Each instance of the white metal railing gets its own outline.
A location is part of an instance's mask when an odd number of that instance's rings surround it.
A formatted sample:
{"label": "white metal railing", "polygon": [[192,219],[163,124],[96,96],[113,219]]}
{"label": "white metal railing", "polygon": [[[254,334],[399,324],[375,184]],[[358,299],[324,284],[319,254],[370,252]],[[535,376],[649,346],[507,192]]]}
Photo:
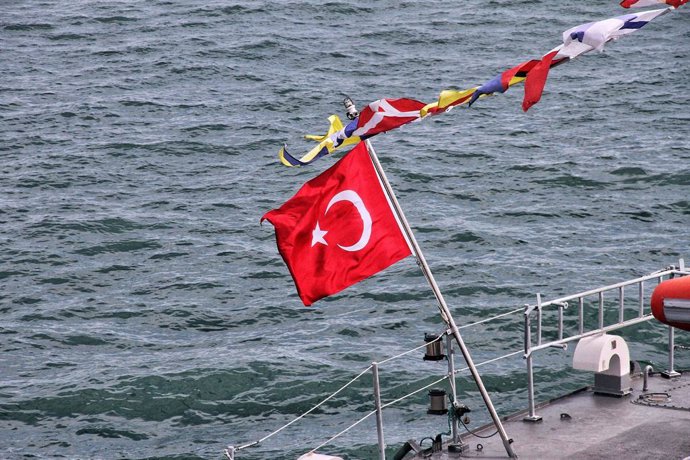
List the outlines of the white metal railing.
{"label": "white metal railing", "polygon": [[[634,279],[543,302],[539,293],[536,304],[524,306],[524,357],[526,361],[528,384],[528,414],[524,419],[528,421],[538,421],[542,418],[535,413],[533,354],[537,351],[552,347],[561,347],[565,349],[568,343],[590,336],[601,334],[651,320],[654,316],[650,313],[645,314],[645,282],[655,280],[658,284],[665,278],[681,275],[690,275],[686,269],[682,258],[677,266],[671,266],[665,269]],[[543,311],[550,307],[558,308],[557,340],[543,341]],[[568,308],[571,301],[576,301],[578,306],[578,333],[565,337],[564,316],[564,310]],[[596,328],[585,332],[585,320],[584,309],[586,300],[595,296],[598,310]],[[605,298],[612,293],[617,297],[617,320],[606,326],[605,322]],[[634,318],[625,319],[626,307],[626,299],[625,292],[628,287],[636,289],[637,299]],[[674,375],[674,343],[673,328],[669,326],[669,368],[666,372]],[[532,316],[536,314],[536,345],[533,345],[532,330]]]}

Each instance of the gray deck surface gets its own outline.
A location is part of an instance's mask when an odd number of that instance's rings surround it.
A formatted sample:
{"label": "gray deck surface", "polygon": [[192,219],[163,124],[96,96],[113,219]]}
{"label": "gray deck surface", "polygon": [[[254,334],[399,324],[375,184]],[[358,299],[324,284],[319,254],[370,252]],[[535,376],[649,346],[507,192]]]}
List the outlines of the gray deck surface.
{"label": "gray deck surface", "polygon": [[[504,426],[508,436],[514,440],[513,449],[520,459],[665,459],[683,459],[690,456],[690,372],[679,377],[668,380],[657,374],[650,377],[648,393],[666,392],[670,394],[671,400],[667,403],[656,406],[633,404],[642,393],[642,379],[633,379],[633,394],[621,398],[597,395],[588,389],[538,407],[536,413],[544,418],[539,422],[523,422],[524,412],[506,418]],[[499,435],[484,440],[468,435],[462,438],[470,447],[462,455],[441,452],[429,457],[434,459],[481,458],[485,459],[508,458]],[[496,429],[492,425],[477,433],[483,435],[492,434]],[[477,450],[477,444],[482,444],[483,450]],[[571,417],[560,417],[566,413]]]}

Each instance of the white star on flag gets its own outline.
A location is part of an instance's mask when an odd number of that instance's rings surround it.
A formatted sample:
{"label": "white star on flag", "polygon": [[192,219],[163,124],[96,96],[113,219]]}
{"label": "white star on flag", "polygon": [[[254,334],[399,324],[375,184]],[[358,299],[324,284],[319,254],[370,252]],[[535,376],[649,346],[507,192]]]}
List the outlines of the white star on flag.
{"label": "white star on flag", "polygon": [[311,248],[315,246],[315,244],[320,243],[327,246],[328,244],[324,238],[325,234],[329,233],[327,232],[329,231],[324,231],[320,229],[318,221],[317,222],[312,234]]}

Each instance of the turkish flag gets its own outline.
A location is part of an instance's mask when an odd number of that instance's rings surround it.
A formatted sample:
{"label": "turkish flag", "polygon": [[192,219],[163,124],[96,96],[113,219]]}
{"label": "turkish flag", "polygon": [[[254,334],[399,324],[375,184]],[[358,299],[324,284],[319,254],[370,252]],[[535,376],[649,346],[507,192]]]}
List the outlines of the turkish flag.
{"label": "turkish flag", "polygon": [[410,246],[404,236],[388,202],[368,154],[365,143],[361,142],[341,160],[320,175],[304,184],[298,192],[278,209],[267,212],[260,221],[267,220],[274,225],[278,249],[290,271],[304,305],[308,306],[317,300],[336,293],[384,269],[411,254]]}

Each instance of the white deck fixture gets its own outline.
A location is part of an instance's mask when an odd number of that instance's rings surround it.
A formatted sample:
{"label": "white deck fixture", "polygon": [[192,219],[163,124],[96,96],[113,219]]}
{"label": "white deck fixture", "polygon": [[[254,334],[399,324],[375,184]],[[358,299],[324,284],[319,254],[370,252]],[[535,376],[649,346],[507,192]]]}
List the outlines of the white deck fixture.
{"label": "white deck fixture", "polygon": [[299,457],[298,460],[344,460],[340,457],[339,457],[328,455],[321,454],[313,452],[310,452]]}
{"label": "white deck fixture", "polygon": [[574,353],[573,360],[573,368],[580,370],[591,371],[595,373],[595,380],[594,393],[622,396],[631,393],[630,370],[630,356],[627,344],[621,336],[603,334],[580,339]]}

